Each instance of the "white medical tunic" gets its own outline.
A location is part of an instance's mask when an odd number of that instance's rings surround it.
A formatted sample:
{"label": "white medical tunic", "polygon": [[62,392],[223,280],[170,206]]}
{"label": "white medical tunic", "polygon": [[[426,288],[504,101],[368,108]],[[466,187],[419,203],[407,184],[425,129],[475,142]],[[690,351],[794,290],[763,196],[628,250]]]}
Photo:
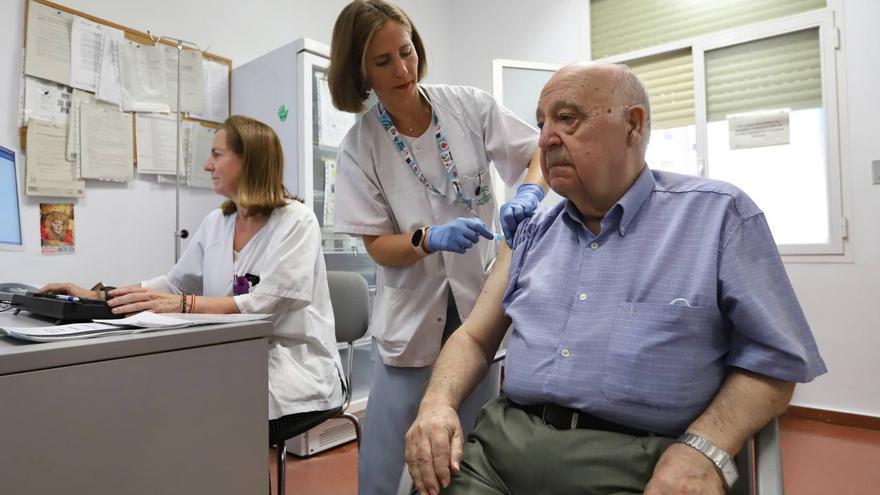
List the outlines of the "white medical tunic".
{"label": "white medical tunic", "polygon": [[[457,200],[439,156],[433,125],[420,137],[406,139],[424,174],[445,197],[428,190],[407,166],[380,122],[375,106],[362,115],[343,140],[338,153],[334,228],[336,232],[357,235],[380,235],[410,233],[423,226],[444,224],[458,217],[477,217],[499,233],[498,208],[489,168],[491,162],[507,185],[515,183],[526,169],[537,146],[537,130],[500,105],[490,94],[469,86],[424,85],[424,89],[438,118],[459,173],[464,197],[480,203],[472,210]],[[460,316],[464,319],[472,309],[485,280],[485,270],[495,257],[496,242],[481,238],[477,245],[464,254],[443,252],[429,256],[411,266],[403,267],[379,266],[370,329],[371,334],[377,339],[383,362],[390,366],[417,367],[431,365],[439,354],[447,307],[447,292],[451,288]]]}
{"label": "white medical tunic", "polygon": [[335,340],[334,321],[321,246],[319,225],[313,211],[294,200],[286,206],[274,209],[266,224],[239,253],[232,252],[236,214],[224,216],[219,209],[206,216],[178,262],[167,275],[142,282],[142,286],[168,292],[220,297],[233,295],[233,277],[251,274],[261,278],[248,294],[233,296],[240,313],[271,313],[274,326],[268,348],[269,419],[300,412],[332,409],[343,403],[341,383],[342,368]]}

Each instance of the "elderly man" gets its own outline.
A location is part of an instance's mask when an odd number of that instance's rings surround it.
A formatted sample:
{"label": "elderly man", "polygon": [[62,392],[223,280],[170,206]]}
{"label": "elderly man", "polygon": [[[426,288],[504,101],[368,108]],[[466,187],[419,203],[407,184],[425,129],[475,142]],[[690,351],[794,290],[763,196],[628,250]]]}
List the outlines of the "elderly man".
{"label": "elderly man", "polygon": [[[442,485],[453,494],[676,493],[718,494],[737,478],[731,458],[751,435],[786,408],[796,382],[807,382],[827,371],[792,289],[763,214],[741,190],[722,182],[649,170],[644,160],[650,129],[649,102],[643,85],[626,66],[590,63],[565,66],[543,88],[537,110],[543,173],[552,188],[567,200],[519,225],[512,251],[502,251],[472,314],[446,345],[437,362],[417,418],[407,434],[407,464],[419,493],[438,493]],[[485,405],[473,433],[464,444],[455,409],[482,377],[511,322],[504,396]]]}

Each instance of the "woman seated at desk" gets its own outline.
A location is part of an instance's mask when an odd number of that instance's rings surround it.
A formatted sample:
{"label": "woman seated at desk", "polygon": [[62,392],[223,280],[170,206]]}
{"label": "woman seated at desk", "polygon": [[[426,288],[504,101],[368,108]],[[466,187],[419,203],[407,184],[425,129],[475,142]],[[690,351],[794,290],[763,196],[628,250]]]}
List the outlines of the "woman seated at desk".
{"label": "woman seated at desk", "polygon": [[99,283],[92,291],[70,283],[48,284],[39,291],[107,300],[114,313],[158,312],[207,313],[273,313],[274,331],[269,342],[269,420],[300,412],[329,410],[343,404],[341,363],[336,346],[334,324],[318,223],[313,212],[290,195],[283,186],[283,154],[279,138],[268,125],[244,116],[232,116],[226,120],[213,138],[210,157],[203,168],[211,174],[215,192],[227,198],[220,208],[207,215],[179,260],[167,274],[128,287],[105,288]]}

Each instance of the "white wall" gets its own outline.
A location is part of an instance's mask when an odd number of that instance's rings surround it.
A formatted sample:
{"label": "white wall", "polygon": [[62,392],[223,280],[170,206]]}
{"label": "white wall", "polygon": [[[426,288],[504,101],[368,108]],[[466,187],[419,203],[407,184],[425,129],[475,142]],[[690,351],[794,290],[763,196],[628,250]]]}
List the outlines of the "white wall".
{"label": "white wall", "polygon": [[[880,43],[880,3],[872,0],[846,0],[845,8],[835,7],[842,36],[838,90],[842,100],[842,162],[846,200],[850,217],[849,262],[786,265],[831,373],[797,389],[794,403],[805,406],[880,416],[880,360],[875,356],[880,348],[880,221],[880,186],[870,185],[870,160],[880,159],[880,142],[876,120],[880,107],[875,84],[880,78],[880,61],[875,52]],[[442,1],[408,0],[398,2],[413,17],[429,48],[430,81],[473,85],[491,92],[491,59],[504,58],[559,63],[588,58],[587,0],[452,0]],[[23,218],[27,248],[25,253],[0,252],[0,279],[38,283],[61,278],[87,283],[100,279],[121,283],[162,272],[170,265],[172,254],[173,190],[138,180],[133,187],[90,184],[85,198],[77,203],[78,254],[53,258],[39,255],[36,202],[28,199]],[[264,0],[260,2],[223,2],[225,11],[215,7],[221,2],[202,0],[155,0],[149,4],[127,0],[61,0],[65,5],[141,30],[187,38],[233,60],[237,66],[303,35],[328,44],[333,21],[345,1]],[[16,118],[23,25],[23,2],[10,1],[0,23],[0,53],[7,55],[0,76],[0,144],[18,143]],[[217,200],[209,193],[192,200],[185,225],[194,229],[197,221]]]}
{"label": "white wall", "polygon": [[[104,184],[88,180],[85,197],[75,202],[76,228],[76,255],[45,256],[40,254],[39,227],[39,202],[69,202],[61,199],[23,197],[22,225],[25,248],[22,252],[0,251],[0,281],[16,281],[38,286],[50,281],[68,280],[89,286],[99,280],[114,284],[126,284],[163,273],[173,264],[175,191],[173,185],[161,184],[149,179],[137,179],[129,184]],[[343,0],[265,0],[257,2],[218,2],[214,0],[156,0],[149,2],[130,0],[55,0],[67,7],[142,31],[186,39],[212,52],[231,59],[235,67],[300,37],[309,37],[328,44],[336,16],[347,2]],[[18,149],[18,105],[24,25],[24,1],[4,0],[4,12],[0,19],[0,99],[0,144]],[[409,0],[398,3],[410,13],[429,47],[430,73],[429,80],[448,77],[448,60],[443,55],[449,31],[443,19],[448,15],[442,2],[422,2]],[[184,186],[181,201],[181,226],[194,232],[203,216],[222,201],[210,190],[189,190]],[[26,157],[19,155],[21,176]]]}

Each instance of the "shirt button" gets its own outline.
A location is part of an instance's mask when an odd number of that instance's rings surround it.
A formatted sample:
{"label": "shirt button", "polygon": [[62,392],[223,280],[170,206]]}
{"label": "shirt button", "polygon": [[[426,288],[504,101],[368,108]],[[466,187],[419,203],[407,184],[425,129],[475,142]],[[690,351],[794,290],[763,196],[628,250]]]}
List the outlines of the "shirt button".
{"label": "shirt button", "polygon": [[599,248],[599,244],[595,241],[591,243],[590,246],[591,249],[595,250]]}
{"label": "shirt button", "polygon": [[587,298],[587,294],[585,293],[580,293],[578,296],[579,300],[581,301],[585,301]]}
{"label": "shirt button", "polygon": [[570,356],[570,352],[568,349],[564,349],[560,351],[561,356],[566,357],[566,358]]}

